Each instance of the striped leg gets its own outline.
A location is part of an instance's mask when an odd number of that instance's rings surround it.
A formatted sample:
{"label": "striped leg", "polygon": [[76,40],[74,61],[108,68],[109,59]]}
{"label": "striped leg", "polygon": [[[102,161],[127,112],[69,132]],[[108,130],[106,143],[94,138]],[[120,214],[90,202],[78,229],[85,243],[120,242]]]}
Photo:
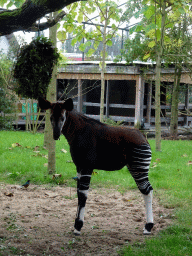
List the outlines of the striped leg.
{"label": "striped leg", "polygon": [[146,144],[146,145],[139,146],[133,149],[132,160],[129,169],[130,172],[143,196],[145,204],[146,214],[146,218],[147,222],[143,230],[143,234],[150,234],[154,224],[153,223],[152,202],[152,193],[153,189],[148,179],[148,173],[149,167],[151,160],[151,151],[150,146]]}
{"label": "striped leg", "polygon": [[[86,201],[87,200],[88,192],[89,187],[91,178],[91,173],[90,175],[86,174],[82,174],[78,173],[77,176],[78,177],[77,184],[78,203],[77,213],[76,216],[74,228],[74,234],[76,235],[80,235],[81,228],[83,227],[84,218]],[[92,173],[92,172],[93,171],[89,172]]]}

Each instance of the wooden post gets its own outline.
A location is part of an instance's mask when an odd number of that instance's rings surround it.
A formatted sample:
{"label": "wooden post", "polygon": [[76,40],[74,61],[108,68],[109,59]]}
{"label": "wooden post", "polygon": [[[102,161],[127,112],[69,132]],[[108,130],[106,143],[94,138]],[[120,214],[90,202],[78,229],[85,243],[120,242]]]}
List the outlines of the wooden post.
{"label": "wooden post", "polygon": [[149,127],[150,126],[151,112],[151,106],[152,92],[152,80],[150,80],[148,87],[147,103],[146,120],[146,124],[147,122]]}
{"label": "wooden post", "polygon": [[141,110],[140,112],[141,106],[141,102],[142,86],[142,78],[140,74],[136,81],[136,91],[135,106],[135,127],[138,128],[140,127],[141,119]]}
{"label": "wooden post", "polygon": [[82,80],[78,79],[78,98],[77,111],[81,113],[82,113],[83,102],[82,95]]}
{"label": "wooden post", "polygon": [[[189,110],[189,86],[190,85],[186,84],[185,99],[185,110],[189,111],[187,110]],[[187,126],[188,126],[188,118],[187,114],[184,118],[184,125]]]}
{"label": "wooden post", "polygon": [[106,96],[106,117],[109,118],[109,93],[110,89],[109,84],[109,80],[107,80]]}

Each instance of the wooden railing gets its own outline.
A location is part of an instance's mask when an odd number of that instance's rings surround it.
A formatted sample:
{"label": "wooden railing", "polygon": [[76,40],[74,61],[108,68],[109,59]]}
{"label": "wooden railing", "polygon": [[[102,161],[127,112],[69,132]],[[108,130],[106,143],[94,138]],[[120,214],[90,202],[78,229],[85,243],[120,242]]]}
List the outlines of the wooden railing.
{"label": "wooden railing", "polygon": [[[26,117],[26,113],[12,113],[10,114],[5,114],[6,117],[7,116],[12,116],[14,120],[13,124],[16,125],[25,125],[25,122],[24,117]],[[126,122],[130,123],[134,123],[135,119],[135,117],[123,116],[111,116],[109,117],[115,121],[119,121],[123,120]],[[189,126],[192,126],[192,116],[189,116],[179,115],[178,120],[178,122],[182,124],[182,123]],[[119,104],[109,104],[109,107],[114,108],[131,109],[135,109],[135,105]],[[41,112],[39,113],[28,113],[28,116],[40,116],[40,121],[38,121],[38,125],[40,123],[45,124],[45,120],[41,121],[44,116],[45,116],[45,112]],[[168,114],[167,112],[165,117],[161,117],[161,123],[165,123],[169,125],[170,125],[170,111]],[[91,106],[100,107],[100,103],[83,102],[83,106]],[[171,110],[171,106],[165,105],[161,105],[161,110]],[[100,115],[91,115],[85,114],[88,116],[98,120],[100,119]],[[179,111],[184,111],[185,109],[185,105],[180,103],[179,107]],[[151,125],[155,123],[155,117],[151,116],[150,121]],[[189,109],[192,113],[192,104],[189,104]],[[153,109],[154,111],[155,107],[153,104],[151,107],[152,111]],[[144,105],[142,109],[146,109],[146,105]],[[75,107],[76,107],[78,103],[74,102]],[[1,111],[0,116],[4,115]],[[106,107],[106,104],[103,105]],[[31,119],[31,123],[33,122]]]}

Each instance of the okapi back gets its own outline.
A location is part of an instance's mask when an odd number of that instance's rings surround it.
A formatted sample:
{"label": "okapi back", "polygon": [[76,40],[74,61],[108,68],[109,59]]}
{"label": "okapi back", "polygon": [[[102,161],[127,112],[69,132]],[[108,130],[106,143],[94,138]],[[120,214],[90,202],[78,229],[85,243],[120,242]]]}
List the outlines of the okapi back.
{"label": "okapi back", "polygon": [[67,119],[62,131],[69,143],[71,152],[72,158],[75,164],[82,167],[89,167],[94,169],[115,170],[121,169],[123,167],[129,162],[129,158],[131,158],[131,153],[134,147],[139,146],[144,144],[148,144],[146,139],[139,130],[135,129],[128,128],[123,126],[119,127],[109,126],[91,118],[85,116],[73,110],[74,111],[67,112]]}

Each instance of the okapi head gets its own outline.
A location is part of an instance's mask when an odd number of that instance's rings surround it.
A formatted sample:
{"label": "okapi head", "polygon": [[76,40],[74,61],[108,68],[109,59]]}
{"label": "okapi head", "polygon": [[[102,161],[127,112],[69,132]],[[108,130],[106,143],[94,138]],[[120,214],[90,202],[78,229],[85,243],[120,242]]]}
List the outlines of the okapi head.
{"label": "okapi head", "polygon": [[71,98],[68,99],[64,102],[63,103],[59,102],[55,103],[51,103],[48,101],[42,98],[39,98],[39,107],[43,110],[51,109],[50,110],[50,120],[52,125],[53,131],[53,136],[54,140],[58,140],[61,134],[61,132],[65,123],[66,119],[66,111],[71,111],[73,108],[73,102]]}

